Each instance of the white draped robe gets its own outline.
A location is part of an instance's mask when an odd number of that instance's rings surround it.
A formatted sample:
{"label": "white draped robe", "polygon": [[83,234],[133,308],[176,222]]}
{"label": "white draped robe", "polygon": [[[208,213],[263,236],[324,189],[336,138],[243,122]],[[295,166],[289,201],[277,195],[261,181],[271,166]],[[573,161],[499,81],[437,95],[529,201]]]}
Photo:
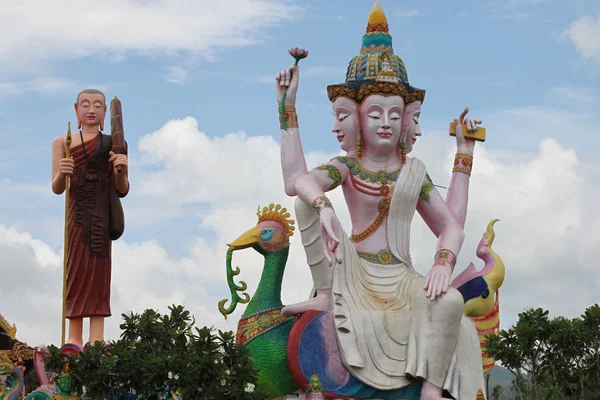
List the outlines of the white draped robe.
{"label": "white draped robe", "polygon": [[[401,263],[384,265],[369,262],[360,258],[348,235],[339,228],[340,245],[344,261],[333,268],[334,319],[343,362],[351,374],[362,382],[379,389],[390,390],[408,386],[416,377],[424,379],[444,389],[456,399],[475,400],[479,388],[484,389],[481,349],[475,325],[463,315],[464,301],[459,292],[452,288],[440,298],[432,302],[425,297],[424,284],[425,278],[413,268],[410,256],[410,228],[426,173],[424,164],[416,158],[409,158],[402,168],[394,189],[387,225],[389,250]],[[313,210],[310,220],[300,220],[302,214],[308,216],[309,210],[299,213],[297,204],[297,215],[313,276],[318,281],[331,280],[331,269],[321,271],[323,256],[321,242],[314,239],[319,227]],[[323,282],[314,282],[318,286],[324,287]]]}

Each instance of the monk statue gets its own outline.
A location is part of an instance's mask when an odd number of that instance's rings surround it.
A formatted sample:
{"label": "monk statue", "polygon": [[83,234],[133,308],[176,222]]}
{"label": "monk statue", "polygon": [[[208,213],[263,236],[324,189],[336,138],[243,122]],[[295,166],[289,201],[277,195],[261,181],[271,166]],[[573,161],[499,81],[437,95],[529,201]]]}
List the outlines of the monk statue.
{"label": "monk statue", "polygon": [[[337,136],[347,155],[335,158],[311,171],[307,168],[301,144],[295,104],[300,72],[296,65],[277,74],[277,99],[284,102],[281,135],[282,169],[286,194],[296,197],[296,216],[316,292],[313,299],[285,307],[281,313],[286,316],[297,315],[309,310],[332,311],[343,364],[359,381],[381,390],[391,390],[409,386],[416,378],[423,381],[421,399],[441,399],[444,392],[456,399],[474,399],[484,384],[478,335],[474,325],[463,313],[464,300],[459,291],[450,286],[450,279],[464,240],[463,226],[466,213],[468,186],[474,143],[465,139],[459,123],[456,134],[458,150],[448,199],[444,200],[433,184],[422,161],[407,156],[421,132],[416,126],[426,91],[410,86],[403,61],[394,54],[386,16],[377,0],[370,15],[360,54],[352,59],[347,71],[346,82],[327,87],[338,129]],[[426,275],[419,274],[413,266],[410,254],[410,228],[416,210],[439,240]],[[352,230],[350,236],[344,232],[331,202],[324,193],[341,186],[351,216]],[[479,121],[467,120],[468,130],[475,130]],[[355,148],[345,139],[356,136]],[[466,109],[456,122],[465,123]]]}
{"label": "monk statue", "polygon": [[70,156],[66,157],[67,135],[60,135],[54,140],[52,148],[52,190],[56,195],[65,192],[65,178],[70,176],[69,199],[67,214],[67,244],[66,311],[65,316],[69,321],[68,338],[65,342],[83,347],[83,318],[90,318],[89,343],[104,341],[104,318],[111,316],[110,298],[111,286],[111,243],[122,235],[124,227],[124,217],[120,199],[129,193],[127,146],[125,142],[116,147],[112,137],[103,133],[107,106],[104,94],[97,89],[85,89],[78,94],[74,106],[80,131],[73,135]]}

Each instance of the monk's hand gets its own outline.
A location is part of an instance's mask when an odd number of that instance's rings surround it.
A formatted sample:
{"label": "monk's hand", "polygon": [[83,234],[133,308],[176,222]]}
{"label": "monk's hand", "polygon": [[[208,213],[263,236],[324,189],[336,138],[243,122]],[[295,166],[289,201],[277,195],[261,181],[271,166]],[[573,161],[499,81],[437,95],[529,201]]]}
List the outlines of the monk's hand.
{"label": "monk's hand", "polygon": [[341,225],[333,209],[331,208],[324,208],[320,213],[320,230],[324,253],[329,266],[333,266],[333,259],[330,253],[332,252],[338,264],[342,262],[342,255],[339,246],[340,242],[335,233],[335,227]]}
{"label": "monk's hand", "polygon": [[461,153],[465,153],[471,155],[473,155],[475,144],[475,140],[465,137],[462,127],[463,124],[466,125],[468,131],[473,132],[477,131],[482,121],[477,119],[464,119],[469,111],[467,106],[460,115],[458,119],[454,119],[456,126],[456,131],[457,151]]}
{"label": "monk's hand", "polygon": [[427,276],[425,283],[424,289],[427,292],[426,297],[433,301],[447,291],[449,285],[452,272],[452,268],[450,263],[446,263],[442,265],[437,264],[432,267]]}
{"label": "monk's hand", "polygon": [[276,74],[276,92],[277,100],[278,104],[281,104],[281,99],[283,95],[285,88],[287,88],[285,103],[287,105],[294,105],[296,101],[296,95],[298,90],[299,80],[299,66],[293,64],[291,67]]}
{"label": "monk's hand", "polygon": [[116,154],[112,151],[109,152],[110,157],[109,162],[111,162],[113,165],[114,174],[117,175],[119,166],[120,166],[121,173],[126,175],[127,174],[128,166],[128,159],[126,155],[122,154]]}
{"label": "monk's hand", "polygon": [[69,176],[72,176],[74,172],[74,161],[72,157],[68,157],[70,158],[62,158],[59,162],[58,175],[62,178]]}

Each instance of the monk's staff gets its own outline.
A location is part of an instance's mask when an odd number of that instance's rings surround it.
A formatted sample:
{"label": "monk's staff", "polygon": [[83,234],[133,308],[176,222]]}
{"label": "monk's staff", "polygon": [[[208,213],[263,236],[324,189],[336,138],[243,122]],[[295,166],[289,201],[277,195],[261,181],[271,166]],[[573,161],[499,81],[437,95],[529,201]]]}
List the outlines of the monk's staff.
{"label": "monk's staff", "polygon": [[[61,346],[65,344],[66,320],[66,305],[67,283],[68,253],[68,222],[69,200],[69,189],[70,177],[66,175],[65,180],[65,215],[64,238],[64,249],[63,272],[63,282],[62,305],[62,325]],[[66,146],[66,154],[65,158],[70,158],[71,136],[70,121],[68,124],[68,129],[65,142]]]}

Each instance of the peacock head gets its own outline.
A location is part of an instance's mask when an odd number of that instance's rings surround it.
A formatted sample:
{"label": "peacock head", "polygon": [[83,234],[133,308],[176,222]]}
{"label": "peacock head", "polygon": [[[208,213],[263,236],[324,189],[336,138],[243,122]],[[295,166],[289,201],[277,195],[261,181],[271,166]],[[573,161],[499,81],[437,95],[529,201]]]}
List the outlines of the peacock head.
{"label": "peacock head", "polygon": [[233,242],[227,245],[233,250],[238,250],[253,247],[260,252],[274,253],[290,246],[290,238],[293,234],[295,228],[294,221],[290,219],[290,215],[285,208],[278,204],[270,204],[269,207],[258,208],[258,221],[257,225],[240,236]]}

